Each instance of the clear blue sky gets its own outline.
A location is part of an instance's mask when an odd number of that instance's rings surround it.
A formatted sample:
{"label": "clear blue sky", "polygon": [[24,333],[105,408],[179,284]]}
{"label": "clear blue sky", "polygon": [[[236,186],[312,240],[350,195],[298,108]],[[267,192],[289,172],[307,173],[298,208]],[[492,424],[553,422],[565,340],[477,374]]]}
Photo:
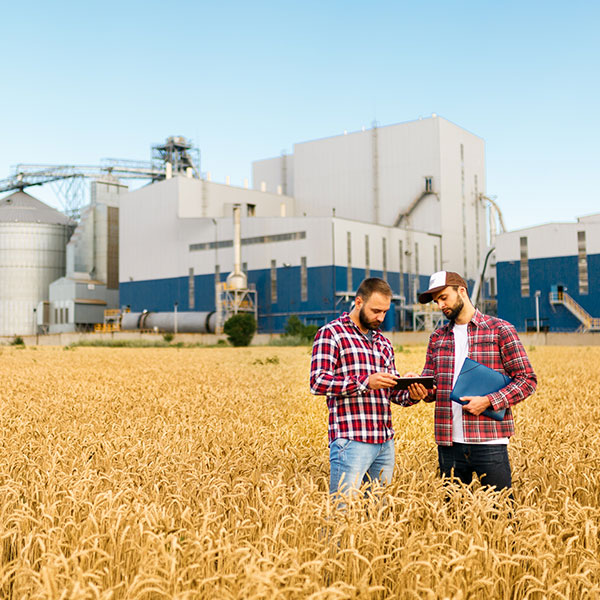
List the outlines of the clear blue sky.
{"label": "clear blue sky", "polygon": [[9,176],[11,166],[20,163],[96,164],[104,157],[150,159],[150,146],[173,134],[189,137],[202,149],[202,171],[210,171],[215,182],[230,174],[233,185],[251,177],[251,161],[291,151],[294,143],[360,129],[376,119],[382,126],[436,113],[481,136],[487,143],[487,194],[496,194],[509,230],[552,220],[571,220],[578,216],[600,211],[600,193],[596,184],[600,164],[599,73],[600,51],[600,3],[592,1],[462,1],[458,0],[412,1],[193,2],[118,1],[69,1],[5,3],[2,9],[0,124],[0,179]]}

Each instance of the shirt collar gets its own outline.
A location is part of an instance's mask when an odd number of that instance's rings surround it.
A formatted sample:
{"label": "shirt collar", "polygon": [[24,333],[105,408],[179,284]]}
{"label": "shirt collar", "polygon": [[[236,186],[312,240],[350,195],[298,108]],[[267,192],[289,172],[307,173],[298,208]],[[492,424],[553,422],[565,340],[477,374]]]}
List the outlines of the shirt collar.
{"label": "shirt collar", "polygon": [[[346,325],[354,327],[361,335],[365,335],[358,327],[351,318],[349,312],[345,312],[340,316],[340,320]],[[379,329],[375,329],[377,330],[373,330],[373,341],[382,339],[383,335]]]}
{"label": "shirt collar", "polygon": [[[472,323],[476,327],[489,328],[486,317],[478,310],[480,309],[475,308],[475,311],[471,319],[467,324]],[[452,330],[454,326],[455,322],[450,322],[447,326],[448,330]]]}

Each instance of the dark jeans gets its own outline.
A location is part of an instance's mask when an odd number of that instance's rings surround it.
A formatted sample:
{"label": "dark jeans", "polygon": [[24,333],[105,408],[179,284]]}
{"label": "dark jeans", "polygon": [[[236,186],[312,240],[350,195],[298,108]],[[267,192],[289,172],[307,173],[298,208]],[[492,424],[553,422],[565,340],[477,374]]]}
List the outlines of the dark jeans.
{"label": "dark jeans", "polygon": [[452,446],[438,446],[438,454],[441,477],[449,477],[454,476],[467,485],[471,483],[473,471],[479,476],[482,485],[493,486],[498,490],[512,487],[511,475],[511,469],[508,456],[507,445],[501,444],[476,444],[454,443]]}

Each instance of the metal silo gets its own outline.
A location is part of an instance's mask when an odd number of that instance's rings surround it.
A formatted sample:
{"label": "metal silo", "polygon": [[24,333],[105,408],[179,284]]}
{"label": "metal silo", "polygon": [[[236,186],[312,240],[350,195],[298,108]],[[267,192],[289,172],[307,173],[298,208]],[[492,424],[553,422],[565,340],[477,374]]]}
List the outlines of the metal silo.
{"label": "metal silo", "polygon": [[65,264],[66,244],[72,230],[72,223],[66,216],[24,192],[19,191],[0,200],[0,336],[29,335],[36,332],[36,319],[35,310],[39,302],[48,299],[49,284],[65,274]]}

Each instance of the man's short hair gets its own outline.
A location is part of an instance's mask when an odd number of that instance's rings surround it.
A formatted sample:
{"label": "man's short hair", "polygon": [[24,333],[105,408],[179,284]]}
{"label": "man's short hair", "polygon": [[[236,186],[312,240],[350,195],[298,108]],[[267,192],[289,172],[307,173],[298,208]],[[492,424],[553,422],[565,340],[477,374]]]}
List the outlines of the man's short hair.
{"label": "man's short hair", "polygon": [[380,278],[375,277],[371,278],[368,278],[362,281],[356,293],[356,296],[360,296],[364,302],[367,302],[373,293],[376,292],[388,297],[392,297],[393,293],[391,288],[387,282]]}

